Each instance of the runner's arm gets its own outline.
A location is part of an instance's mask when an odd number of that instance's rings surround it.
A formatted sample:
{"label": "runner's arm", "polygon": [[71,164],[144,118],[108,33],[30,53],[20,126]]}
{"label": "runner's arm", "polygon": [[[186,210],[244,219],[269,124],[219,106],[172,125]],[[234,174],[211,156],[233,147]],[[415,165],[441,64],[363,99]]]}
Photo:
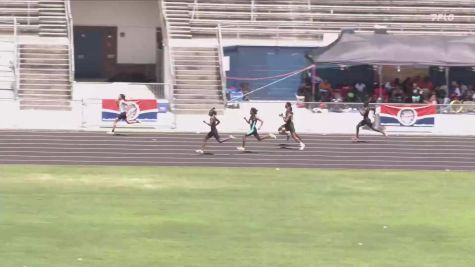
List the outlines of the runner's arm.
{"label": "runner's arm", "polygon": [[263,120],[259,119],[261,118],[256,117],[256,120],[260,122],[260,124],[258,128],[260,130],[264,123]]}

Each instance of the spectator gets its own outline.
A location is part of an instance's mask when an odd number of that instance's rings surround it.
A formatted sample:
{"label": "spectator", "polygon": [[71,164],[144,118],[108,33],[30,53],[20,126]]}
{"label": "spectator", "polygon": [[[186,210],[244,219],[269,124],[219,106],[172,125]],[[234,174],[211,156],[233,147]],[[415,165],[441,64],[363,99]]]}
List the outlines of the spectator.
{"label": "spectator", "polygon": [[456,81],[452,81],[452,82],[449,88],[449,98],[453,100],[457,100],[460,99],[461,95],[461,90],[458,83]]}
{"label": "spectator", "polygon": [[240,89],[243,94],[244,95],[245,95],[243,98],[244,101],[249,101],[249,95],[247,95],[250,91],[250,88],[249,83],[245,82],[241,83],[240,84]]}
{"label": "spectator", "polygon": [[388,100],[388,94],[385,89],[383,85],[379,86],[378,87],[378,83],[375,83],[375,86],[373,92],[372,98],[372,102],[382,102],[386,103]]}
{"label": "spectator", "polygon": [[331,99],[333,94],[332,89],[332,87],[328,80],[324,80],[319,86],[320,97],[320,101],[325,102],[329,102]]}
{"label": "spectator", "polygon": [[405,98],[405,96],[404,92],[401,87],[402,86],[397,86],[392,92],[391,99],[390,97],[390,102],[395,103],[400,103],[404,102]]}
{"label": "spectator", "polygon": [[366,84],[363,83],[363,82],[359,82],[355,84],[354,88],[356,89],[357,93],[364,94],[366,94]]}
{"label": "spectator", "polygon": [[412,78],[407,77],[402,84],[402,90],[403,90],[405,95],[408,96],[410,96],[412,92],[412,84],[413,86],[411,79]]}
{"label": "spectator", "polygon": [[471,84],[470,87],[469,85],[467,89],[462,95],[462,100],[467,101],[472,101],[474,96],[474,92],[473,87]]}
{"label": "spectator", "polygon": [[433,84],[428,76],[425,76],[421,82],[419,83],[419,87],[423,89],[426,89],[432,92],[434,88],[433,89]]}

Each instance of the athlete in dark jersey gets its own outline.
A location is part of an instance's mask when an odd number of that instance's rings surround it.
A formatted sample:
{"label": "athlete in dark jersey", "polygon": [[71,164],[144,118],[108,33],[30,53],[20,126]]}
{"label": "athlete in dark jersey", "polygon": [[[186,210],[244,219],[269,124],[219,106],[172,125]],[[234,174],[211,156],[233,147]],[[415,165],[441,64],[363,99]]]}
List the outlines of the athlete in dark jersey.
{"label": "athlete in dark jersey", "polygon": [[363,116],[363,120],[360,122],[358,124],[356,128],[356,138],[355,136],[354,140],[359,140],[359,129],[364,126],[368,126],[371,130],[381,133],[386,136],[386,133],[382,130],[374,128],[373,124],[370,119],[369,116],[370,111],[371,111],[375,112],[374,108],[370,108],[368,102],[365,102],[362,110],[360,110],[360,114]]}
{"label": "athlete in dark jersey", "polygon": [[[257,116],[257,109],[253,107],[250,111],[250,116],[248,120],[245,116],[244,119],[250,126],[250,128],[248,132],[243,137],[242,147],[237,147],[237,149],[241,151],[245,151],[245,148],[246,138],[250,136],[254,136],[258,141],[261,141],[270,138],[276,139],[275,135],[271,133],[264,137],[260,137],[259,133],[258,132],[262,126],[263,125],[263,121],[259,118]],[[258,122],[261,122],[260,123],[259,127],[257,127]]]}
{"label": "athlete in dark jersey", "polygon": [[285,116],[282,114],[280,114],[284,121],[284,125],[280,126],[278,130],[280,134],[286,135],[288,140],[290,136],[297,142],[300,144],[300,150],[303,150],[305,147],[305,145],[300,137],[295,131],[295,129],[293,121],[293,114],[292,107],[290,101],[285,104],[286,111]]}
{"label": "athlete in dark jersey", "polygon": [[235,137],[231,135],[226,139],[221,139],[218,132],[217,127],[220,123],[220,122],[216,116],[218,114],[217,113],[214,107],[209,111],[208,115],[210,116],[210,120],[209,123],[205,121],[202,121],[206,124],[211,128],[207,135],[205,137],[202,145],[202,149],[196,150],[197,153],[203,154],[207,142],[210,138],[214,137],[219,143],[223,143],[230,140],[235,138]]}

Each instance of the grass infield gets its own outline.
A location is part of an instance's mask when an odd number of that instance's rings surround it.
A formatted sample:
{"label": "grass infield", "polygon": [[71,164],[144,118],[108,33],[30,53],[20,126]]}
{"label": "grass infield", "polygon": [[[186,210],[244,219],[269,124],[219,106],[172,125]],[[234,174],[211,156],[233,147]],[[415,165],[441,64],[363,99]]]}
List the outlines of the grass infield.
{"label": "grass infield", "polygon": [[414,172],[294,169],[222,168],[61,167],[57,166],[0,166],[0,267],[77,267],[146,267],[154,266],[175,267],[191,266],[202,267],[264,266],[301,267],[334,267],[376,266],[387,267],[442,267],[475,266],[475,193],[475,172]]}

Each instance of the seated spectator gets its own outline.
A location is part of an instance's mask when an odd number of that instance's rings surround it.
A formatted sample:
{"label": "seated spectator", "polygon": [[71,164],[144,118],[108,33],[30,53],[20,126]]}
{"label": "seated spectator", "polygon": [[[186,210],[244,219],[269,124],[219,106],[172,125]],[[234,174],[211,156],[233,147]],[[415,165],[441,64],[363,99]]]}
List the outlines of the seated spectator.
{"label": "seated spectator", "polygon": [[359,82],[357,83],[356,83],[354,87],[357,93],[364,94],[366,94],[366,84],[362,83],[364,82]]}
{"label": "seated spectator", "polygon": [[333,95],[332,88],[332,87],[328,80],[325,80],[319,85],[320,101],[325,102],[326,102],[330,101]]}
{"label": "seated spectator", "polygon": [[348,93],[352,91],[353,88],[349,85],[348,84],[344,84],[341,88],[340,90],[340,94],[343,99],[345,99],[347,97]]}
{"label": "seated spectator", "polygon": [[247,96],[244,96],[243,100],[245,101],[249,101],[249,95],[246,95],[250,92],[250,88],[249,83],[245,82],[241,83],[240,84],[240,89],[243,94],[245,95]]}
{"label": "seated spectator", "polygon": [[387,103],[388,101],[389,95],[385,89],[384,86],[378,86],[378,85],[376,82],[371,99],[372,102],[380,102]]}
{"label": "seated spectator", "polygon": [[474,96],[474,93],[473,86],[471,85],[467,87],[467,91],[466,89],[462,95],[462,100],[465,101],[472,101]]}
{"label": "seated spectator", "polygon": [[393,90],[394,87],[393,86],[390,82],[386,82],[384,86],[384,88],[387,94],[390,95],[392,90]]}
{"label": "seated spectator", "polygon": [[412,93],[411,99],[412,101],[412,103],[422,103],[423,98],[422,97],[422,90],[420,90],[416,88],[415,88]]}
{"label": "seated spectator", "polygon": [[311,78],[306,78],[303,84],[298,88],[297,93],[298,96],[303,96],[304,98],[304,102],[311,102],[312,100],[312,85]]}
{"label": "seated spectator", "polygon": [[449,99],[447,97],[447,88],[446,86],[442,86],[438,88],[435,88],[435,93],[437,100],[437,102],[441,104],[444,104],[448,101],[445,99]]}
{"label": "seated spectator", "polygon": [[449,98],[452,100],[459,100],[461,96],[461,90],[459,85],[456,81],[452,81],[452,82],[449,88]]}
{"label": "seated spectator", "polygon": [[395,87],[391,94],[390,101],[392,103],[403,103],[405,99],[405,95],[403,90],[402,90],[401,86],[396,86],[398,87]]}
{"label": "seated spectator", "polygon": [[354,91],[357,103],[358,102],[364,102],[368,100],[369,96],[367,90],[366,84],[365,84],[362,82],[357,82],[354,87]]}
{"label": "seated spectator", "polygon": [[411,78],[407,77],[402,84],[402,90],[403,90],[405,95],[410,95],[412,94],[413,84]]}
{"label": "seated spectator", "polygon": [[434,88],[433,89],[433,84],[428,76],[425,76],[422,81],[418,84],[420,88],[425,89],[426,89],[432,92]]}

